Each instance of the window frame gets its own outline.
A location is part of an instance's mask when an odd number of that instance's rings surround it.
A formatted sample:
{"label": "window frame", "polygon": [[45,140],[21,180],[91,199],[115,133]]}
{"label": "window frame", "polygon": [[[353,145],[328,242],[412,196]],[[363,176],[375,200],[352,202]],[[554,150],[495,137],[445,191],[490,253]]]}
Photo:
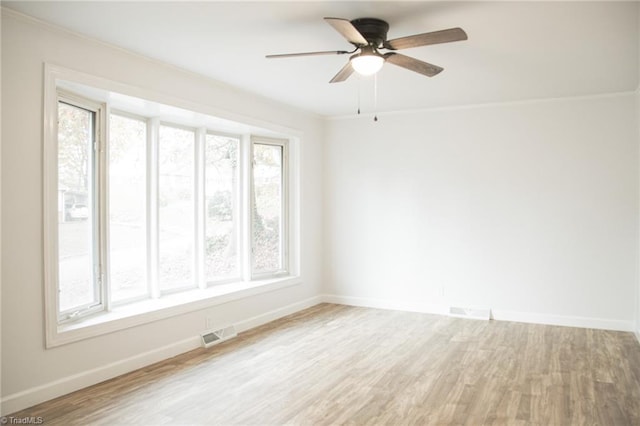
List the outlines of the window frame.
{"label": "window frame", "polygon": [[[45,63],[43,69],[44,82],[43,111],[43,251],[43,275],[45,348],[51,348],[171,317],[204,309],[300,284],[304,281],[300,269],[300,192],[299,172],[301,132],[292,128],[237,114],[220,110],[209,105],[110,80],[51,64]],[[288,141],[289,149],[287,185],[293,196],[288,198],[285,214],[289,215],[286,246],[289,274],[270,278],[253,277],[249,266],[250,254],[248,248],[239,253],[241,277],[237,281],[205,282],[201,280],[199,288],[161,296],[153,292],[149,298],[128,303],[109,303],[110,297],[106,296],[108,273],[103,280],[103,310],[74,321],[59,323],[57,314],[58,302],[57,288],[58,270],[57,235],[58,218],[57,205],[57,108],[58,94],[65,91],[92,100],[103,106],[103,118],[100,124],[101,174],[106,173],[108,156],[104,154],[108,140],[108,117],[112,109],[115,114],[145,119],[147,123],[147,162],[157,162],[157,150],[152,142],[157,136],[158,124],[162,121],[198,129],[205,128],[216,134],[240,137],[239,159],[245,166],[239,170],[239,232],[238,239],[249,248],[249,197],[251,137],[255,136],[278,137]],[[151,196],[153,188],[157,188],[157,169],[147,166],[147,277],[149,286],[158,263],[153,248],[158,243],[153,238],[153,220],[157,225],[157,199]],[[99,232],[104,240],[108,227],[108,209],[104,207],[100,219]],[[102,207],[108,204],[107,178],[102,175],[101,200]],[[101,259],[101,269],[108,272],[106,260]]]}
{"label": "window frame", "polygon": [[[55,201],[45,204],[45,211],[49,209],[48,215],[53,226],[53,241],[45,241],[45,247],[49,247],[51,251],[49,255],[54,258],[55,291],[54,295],[56,316],[59,324],[72,322],[101,311],[105,310],[108,302],[107,287],[105,283],[105,272],[106,258],[102,249],[105,242],[105,219],[102,206],[105,202],[104,182],[105,170],[105,150],[107,105],[64,90],[58,90],[56,94],[54,131],[55,135],[46,145],[53,151],[53,156],[47,156],[45,160],[52,161],[55,177],[50,180],[49,193],[45,198],[50,200],[55,194]],[[91,170],[91,193],[87,200],[87,205],[91,205],[90,215],[92,239],[93,277],[94,301],[62,311],[60,307],[59,242],[59,176],[59,166],[58,162],[59,148],[58,131],[59,107],[60,103],[91,112],[93,121],[92,125]]]}
{"label": "window frame", "polygon": [[[250,260],[250,280],[277,277],[289,274],[289,205],[289,154],[288,149],[289,143],[288,139],[273,138],[258,136],[252,136],[250,139],[250,150],[249,171],[250,199],[249,203],[250,219],[249,228],[250,240],[249,244]],[[255,221],[255,184],[253,171],[255,166],[254,161],[254,149],[255,145],[268,145],[281,147],[281,176],[280,229],[281,231],[279,252],[280,258],[280,268],[275,270],[267,271],[257,271],[255,268],[255,261],[254,252],[255,244],[253,236],[253,232]]]}

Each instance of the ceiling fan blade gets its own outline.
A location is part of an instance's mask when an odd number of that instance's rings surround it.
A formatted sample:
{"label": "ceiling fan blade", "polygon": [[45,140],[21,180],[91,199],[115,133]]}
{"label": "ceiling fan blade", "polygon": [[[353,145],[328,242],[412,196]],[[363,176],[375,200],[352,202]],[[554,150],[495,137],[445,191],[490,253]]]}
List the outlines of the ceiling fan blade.
{"label": "ceiling fan blade", "polygon": [[342,82],[346,80],[354,71],[350,60],[330,81],[330,83]]}
{"label": "ceiling fan blade", "polygon": [[391,52],[384,55],[386,62],[393,64],[429,77],[432,77],[443,71],[443,68],[408,56]]}
{"label": "ceiling fan blade", "polygon": [[325,21],[331,25],[335,29],[348,41],[353,44],[357,46],[362,46],[368,44],[367,40],[364,37],[349,20],[340,18],[336,18],[324,17]]}
{"label": "ceiling fan blade", "polygon": [[318,51],[316,52],[290,53],[291,54],[273,54],[264,56],[267,58],[285,58],[290,57],[309,56],[332,55],[338,55],[351,53],[347,51]]}
{"label": "ceiling fan blade", "polygon": [[393,50],[398,50],[422,46],[436,44],[458,41],[469,39],[464,30],[460,28],[452,28],[444,30],[420,34],[395,39],[384,42],[384,47]]}

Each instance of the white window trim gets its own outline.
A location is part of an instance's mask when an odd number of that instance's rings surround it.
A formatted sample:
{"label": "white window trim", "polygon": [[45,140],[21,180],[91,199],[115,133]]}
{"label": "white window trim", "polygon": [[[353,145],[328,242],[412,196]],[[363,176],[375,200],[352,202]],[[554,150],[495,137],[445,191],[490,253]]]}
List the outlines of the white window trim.
{"label": "white window trim", "polygon": [[[278,146],[282,148],[282,179],[281,209],[282,215],[280,223],[280,228],[282,232],[280,248],[281,269],[273,271],[256,272],[253,255],[251,258],[251,279],[259,279],[272,278],[289,274],[289,264],[288,260],[289,246],[289,212],[286,208],[289,201],[289,184],[290,182],[288,168],[289,159],[288,146],[288,140],[253,136],[251,139],[251,162],[249,182],[253,183],[253,148],[255,144]],[[251,196],[250,203],[250,222],[249,229],[253,231],[255,216],[254,218],[255,207],[254,186],[251,185],[250,192]],[[251,248],[250,252],[253,252],[253,241],[250,241]]]}
{"label": "white window trim", "polygon": [[[53,168],[56,174],[53,180],[50,194],[53,199],[53,203],[47,203],[44,209],[50,209],[50,219],[54,225],[53,234],[47,235],[53,239],[52,243],[53,251],[51,255],[55,257],[55,294],[54,294],[56,313],[59,323],[69,322],[107,309],[108,297],[104,271],[106,266],[106,259],[100,247],[105,238],[105,219],[100,208],[105,198],[104,183],[105,150],[106,130],[106,105],[62,90],[56,94],[54,127],[57,135],[58,129],[58,113],[59,103],[63,103],[92,112],[94,114],[93,143],[94,144],[92,157],[91,196],[89,200],[92,214],[90,218],[94,225],[91,229],[94,234],[94,245],[92,249],[95,264],[92,276],[94,291],[96,298],[94,302],[63,311],[59,309],[59,277],[58,214],[59,209],[58,186],[58,137],[47,141],[46,148],[52,149],[54,153],[52,158],[47,158],[53,162]],[[94,192],[97,192],[100,199],[96,200]]]}
{"label": "white window trim", "polygon": [[[116,331],[250,297],[302,283],[303,279],[300,269],[301,245],[300,240],[299,145],[302,134],[296,130],[216,109],[209,106],[108,80],[50,64],[44,64],[43,186],[44,274],[45,347],[50,348]],[[289,257],[288,275],[271,279],[259,280],[251,276],[251,263],[244,260],[243,281],[228,283],[217,283],[206,288],[199,288],[127,305],[109,306],[107,310],[78,322],[59,324],[57,316],[58,297],[56,284],[58,275],[57,239],[57,146],[50,141],[57,141],[57,111],[58,89],[57,84],[59,80],[73,82],[107,92],[116,92],[228,120],[253,129],[252,134],[271,133],[285,136],[289,142],[289,154],[287,184],[289,201],[287,213],[289,223],[287,228]],[[250,245],[249,218],[244,217],[237,237]],[[242,136],[239,155],[249,157],[251,142],[248,134]],[[157,200],[148,200],[151,209],[148,227],[157,226]],[[157,252],[150,251],[148,262],[148,277],[157,269]],[[147,166],[147,188],[157,184],[157,175]],[[147,143],[148,159],[153,162],[158,150],[151,143]],[[153,140],[152,126],[148,125],[147,140]],[[101,232],[106,232],[106,218],[102,218]],[[250,184],[249,176],[242,176],[241,183]],[[251,209],[241,208],[241,215],[246,215]],[[240,207],[250,200],[238,199]],[[249,174],[251,168],[247,167],[242,173]],[[157,243],[148,239],[148,243],[157,247]],[[147,191],[148,197],[155,192]],[[103,197],[107,192],[102,188]]]}
{"label": "white window trim", "polygon": [[204,275],[206,267],[204,267],[205,255],[204,245],[205,235],[205,215],[197,213],[205,210],[205,145],[207,129],[200,127],[196,129],[194,156],[194,194],[195,198],[194,209],[194,228],[195,232],[194,241],[194,259],[193,272],[195,281],[200,289],[205,289],[207,285]]}

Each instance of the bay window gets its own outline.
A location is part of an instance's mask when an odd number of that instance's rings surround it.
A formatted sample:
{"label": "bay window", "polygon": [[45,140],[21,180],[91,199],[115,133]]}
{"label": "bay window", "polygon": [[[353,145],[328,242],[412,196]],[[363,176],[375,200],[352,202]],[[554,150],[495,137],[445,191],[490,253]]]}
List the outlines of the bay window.
{"label": "bay window", "polygon": [[45,145],[45,237],[48,245],[56,248],[45,252],[48,323],[48,338],[58,332],[90,326],[112,312],[124,312],[128,315],[150,311],[149,302],[164,301],[159,306],[174,306],[172,300],[199,300],[212,294],[226,294],[213,289],[253,288],[254,284],[293,275],[290,266],[289,139],[252,134],[250,126],[237,126],[239,133],[228,132],[229,125],[216,128],[223,120],[149,101],[111,103],[119,97],[109,92],[109,96],[93,97],[56,87],[56,106],[48,113],[57,117]]}

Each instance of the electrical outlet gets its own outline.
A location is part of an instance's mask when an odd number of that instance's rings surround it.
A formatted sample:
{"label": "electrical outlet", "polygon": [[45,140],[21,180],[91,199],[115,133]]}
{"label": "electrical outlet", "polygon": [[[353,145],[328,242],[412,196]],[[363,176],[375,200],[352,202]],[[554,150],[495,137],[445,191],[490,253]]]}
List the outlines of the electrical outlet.
{"label": "electrical outlet", "polygon": [[205,319],[205,329],[209,330],[214,328],[214,322],[213,317],[207,316]]}

